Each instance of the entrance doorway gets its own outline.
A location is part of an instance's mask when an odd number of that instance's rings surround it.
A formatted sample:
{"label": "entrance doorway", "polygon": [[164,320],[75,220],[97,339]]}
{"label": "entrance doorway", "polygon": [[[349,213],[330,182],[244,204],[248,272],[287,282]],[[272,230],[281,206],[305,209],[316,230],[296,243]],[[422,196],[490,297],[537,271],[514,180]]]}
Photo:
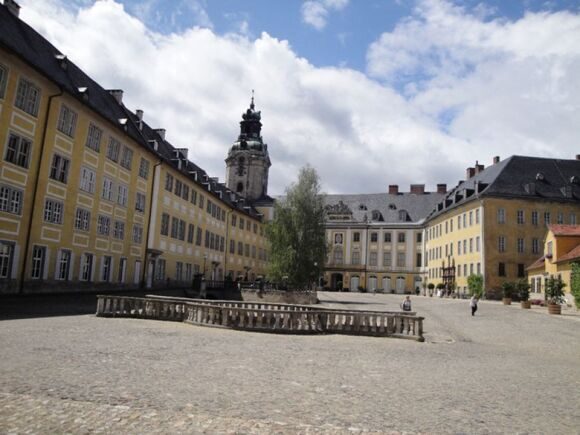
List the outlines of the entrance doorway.
{"label": "entrance doorway", "polygon": [[331,276],[331,289],[337,291],[341,291],[343,287],[343,275],[340,273],[333,273]]}

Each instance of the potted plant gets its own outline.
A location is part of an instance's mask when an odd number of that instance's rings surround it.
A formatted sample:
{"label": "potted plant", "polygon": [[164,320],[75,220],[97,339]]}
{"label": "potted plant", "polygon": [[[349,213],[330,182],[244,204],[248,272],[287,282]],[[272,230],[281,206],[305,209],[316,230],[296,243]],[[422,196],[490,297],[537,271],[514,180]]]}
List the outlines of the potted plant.
{"label": "potted plant", "polygon": [[503,296],[502,301],[504,305],[511,305],[512,300],[512,296],[514,289],[514,283],[509,281],[505,281],[502,285]]}
{"label": "potted plant", "polygon": [[562,282],[560,278],[555,278],[552,276],[546,281],[545,291],[549,314],[561,314],[561,304],[565,303],[564,292],[565,283]]}
{"label": "potted plant", "polygon": [[519,296],[521,303],[521,307],[524,309],[531,309],[531,302],[529,301],[530,289],[530,284],[525,279],[521,279],[517,282],[516,286]]}
{"label": "potted plant", "polygon": [[432,297],[433,295],[433,291],[435,287],[436,286],[432,283],[429,283],[427,287],[428,287],[429,291],[429,296]]}

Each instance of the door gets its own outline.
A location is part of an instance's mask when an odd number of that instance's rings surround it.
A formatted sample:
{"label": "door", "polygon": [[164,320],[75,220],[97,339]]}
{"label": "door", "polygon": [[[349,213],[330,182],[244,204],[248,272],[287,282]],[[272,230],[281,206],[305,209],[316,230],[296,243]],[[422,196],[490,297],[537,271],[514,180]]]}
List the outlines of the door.
{"label": "door", "polygon": [[360,282],[360,278],[357,276],[352,276],[350,282],[350,291],[358,291],[359,284]]}
{"label": "door", "polygon": [[377,288],[377,277],[375,276],[371,276],[370,278],[369,276],[368,287],[368,291],[370,292],[374,292]]}
{"label": "door", "polygon": [[136,284],[136,285],[140,283],[141,269],[141,262],[142,261],[138,260],[135,262],[134,277],[134,284]]}
{"label": "door", "polygon": [[391,290],[391,278],[389,277],[383,277],[382,281],[382,285],[384,292],[389,293]]}

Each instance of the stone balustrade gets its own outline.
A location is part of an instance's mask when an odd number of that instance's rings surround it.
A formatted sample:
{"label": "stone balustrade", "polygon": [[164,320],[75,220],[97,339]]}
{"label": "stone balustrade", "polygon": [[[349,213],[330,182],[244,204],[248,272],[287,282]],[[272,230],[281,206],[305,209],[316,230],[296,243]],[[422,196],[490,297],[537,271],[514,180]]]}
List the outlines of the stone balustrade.
{"label": "stone balustrade", "polygon": [[112,295],[99,295],[96,315],[103,317],[127,317],[173,321],[179,321],[196,325],[275,333],[308,334],[324,333],[394,337],[423,341],[423,317],[416,316],[415,313],[345,310],[299,305],[253,302],[231,301],[216,301],[148,295],[144,298],[129,297]]}

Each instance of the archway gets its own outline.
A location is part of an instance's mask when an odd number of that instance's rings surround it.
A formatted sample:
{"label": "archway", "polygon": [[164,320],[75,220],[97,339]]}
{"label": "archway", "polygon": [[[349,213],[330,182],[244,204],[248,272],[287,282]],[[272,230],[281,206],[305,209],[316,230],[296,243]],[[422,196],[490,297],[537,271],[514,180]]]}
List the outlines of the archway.
{"label": "archway", "polygon": [[341,291],[343,287],[343,274],[339,273],[333,273],[331,276],[331,289],[337,291]]}

